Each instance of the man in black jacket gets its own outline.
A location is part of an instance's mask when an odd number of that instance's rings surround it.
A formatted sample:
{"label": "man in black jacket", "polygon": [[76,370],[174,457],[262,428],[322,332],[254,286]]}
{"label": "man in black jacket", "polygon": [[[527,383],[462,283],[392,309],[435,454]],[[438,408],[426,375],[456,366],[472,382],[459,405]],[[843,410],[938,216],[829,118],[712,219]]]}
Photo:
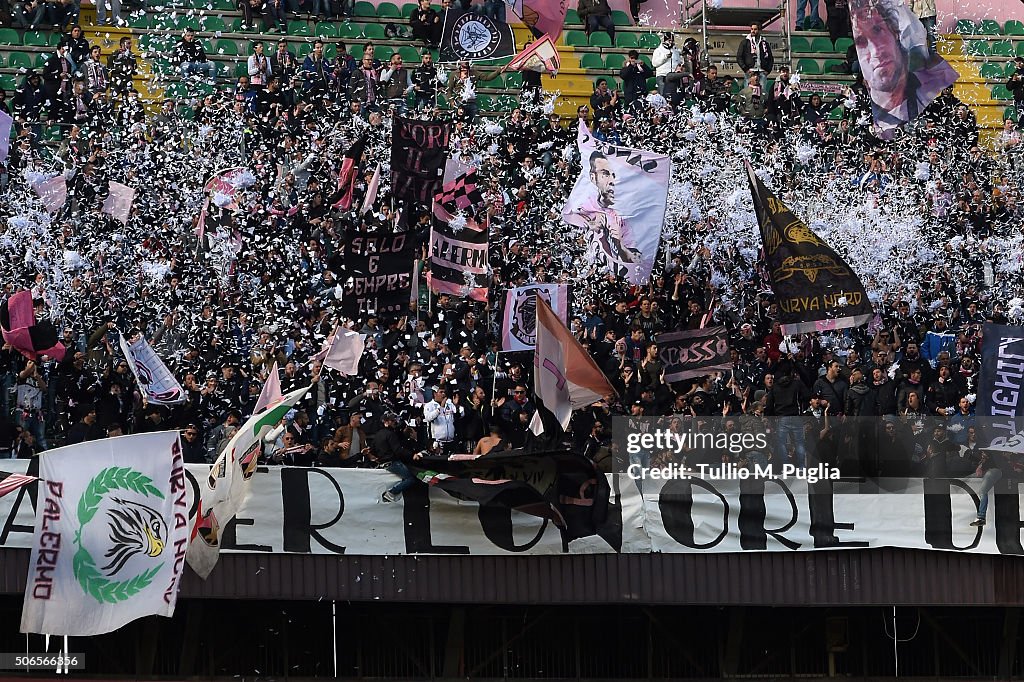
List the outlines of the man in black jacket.
{"label": "man in black jacket", "polygon": [[637,102],[642,102],[647,92],[647,79],[653,77],[654,73],[650,66],[639,60],[639,53],[635,50],[629,50],[627,62],[620,71],[619,75],[623,82],[623,89],[626,106],[634,108],[638,106]]}
{"label": "man in black jacket", "polygon": [[778,417],[775,429],[777,435],[776,454],[782,464],[788,459],[789,443],[793,445],[795,465],[800,468],[805,467],[807,454],[804,431],[805,421],[801,416],[810,397],[810,393],[804,383],[794,375],[794,369],[791,361],[786,360],[779,363],[775,381],[767,396],[765,415],[771,417]]}
{"label": "man in black jacket", "polygon": [[408,468],[408,464],[422,457],[422,453],[414,451],[412,447],[414,442],[398,431],[398,416],[391,412],[383,414],[382,421],[383,425],[372,438],[374,458],[379,462],[386,465],[388,471],[402,479],[382,494],[382,500],[388,503],[396,501],[403,492],[415,484],[418,480]]}
{"label": "man in black jacket", "polygon": [[760,24],[751,24],[750,34],[741,39],[737,54],[737,62],[740,68],[747,77],[747,86],[754,75],[758,78],[762,91],[767,90],[767,75],[771,73],[774,63],[773,53],[769,43],[761,34]]}
{"label": "man in black jacket", "polygon": [[190,28],[185,30],[182,40],[176,46],[174,52],[174,58],[178,65],[181,77],[185,79],[194,74],[202,74],[212,81],[216,79],[216,65],[208,59],[202,44],[196,40],[194,31]]}
{"label": "man in black jacket", "polygon": [[431,47],[437,47],[440,41],[443,26],[439,15],[430,5],[430,0],[420,0],[419,6],[410,18],[413,36]]}

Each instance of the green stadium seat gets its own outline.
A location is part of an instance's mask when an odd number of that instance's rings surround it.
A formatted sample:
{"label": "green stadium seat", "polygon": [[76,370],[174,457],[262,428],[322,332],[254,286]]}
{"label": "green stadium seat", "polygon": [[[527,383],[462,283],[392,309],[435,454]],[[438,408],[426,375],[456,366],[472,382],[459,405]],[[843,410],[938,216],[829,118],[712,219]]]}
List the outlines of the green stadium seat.
{"label": "green stadium seat", "polygon": [[313,33],[314,35],[323,39],[330,38],[339,38],[340,34],[338,24],[328,21],[323,21],[316,24]]}
{"label": "green stadium seat", "polygon": [[822,70],[816,59],[800,59],[797,63],[797,70],[805,75],[822,75]]}
{"label": "green stadium seat", "polygon": [[610,36],[605,31],[595,31],[589,36],[588,43],[590,46],[597,47],[612,47],[612,42]]}
{"label": "green stadium seat", "polygon": [[566,13],[564,24],[567,25],[579,25],[583,23],[576,9],[569,9]]}
{"label": "green stadium seat", "polygon": [[148,29],[150,26],[150,19],[148,15],[143,12],[128,14],[127,19],[128,27],[140,30]]}
{"label": "green stadium seat", "polygon": [[381,18],[385,18],[398,19],[402,18],[402,14],[398,7],[393,2],[382,2],[377,5],[376,17]]}
{"label": "green stadium seat", "polygon": [[60,125],[56,125],[46,127],[43,131],[43,138],[47,141],[59,141],[62,137],[62,130]]}
{"label": "green stadium seat", "polygon": [[188,28],[192,29],[194,31],[200,31],[201,29],[199,17],[183,15],[180,15],[175,19],[174,24],[175,28],[179,30],[184,30]]}
{"label": "green stadium seat", "polygon": [[12,75],[0,75],[0,88],[2,88],[9,93],[17,89],[17,79]]}
{"label": "green stadium seat", "polygon": [[518,72],[512,72],[505,75],[505,84],[508,89],[518,89],[522,87],[522,74]]}
{"label": "green stadium seat", "polygon": [[1017,20],[1011,20],[1013,19],[1007,21],[1003,27],[1003,35],[1024,36],[1024,22]]}
{"label": "green stadium seat", "polygon": [[1004,101],[1013,99],[1012,95],[1005,85],[1000,84],[992,87],[991,94],[992,98],[997,100]]}
{"label": "green stadium seat", "polygon": [[415,3],[404,3],[401,9],[403,18],[410,18],[415,12],[418,8],[418,5]]}
{"label": "green stadium seat", "polygon": [[213,0],[213,9],[216,11],[232,11],[236,9],[236,6],[233,0]]}
{"label": "green stadium seat", "polygon": [[834,59],[825,59],[823,66],[823,74],[844,74],[848,73],[848,66],[844,60]]}
{"label": "green stadium seat", "polygon": [[375,46],[374,55],[375,59],[379,60],[384,64],[388,63],[394,51],[392,47],[382,46]]}
{"label": "green stadium seat", "polygon": [[620,31],[616,33],[616,47],[626,49],[637,49],[639,45],[638,39],[636,33]]}
{"label": "green stadium seat", "polygon": [[968,56],[976,57],[977,56],[990,56],[991,52],[991,47],[989,42],[984,40],[972,40],[968,41],[964,41],[963,45],[964,53]]}
{"label": "green stadium seat", "polygon": [[26,31],[23,36],[23,43],[25,46],[48,47],[49,45],[49,34],[39,31]]}
{"label": "green stadium seat", "polygon": [[581,67],[585,69],[605,69],[604,62],[601,55],[596,53],[587,53],[582,55],[580,62]]}
{"label": "green stadium seat", "polygon": [[982,78],[989,79],[1001,79],[1004,75],[1004,64],[988,62],[982,64],[980,68],[980,74]]}
{"label": "green stadium seat", "polygon": [[565,33],[565,44],[569,46],[574,46],[579,47],[588,45],[587,34],[583,31],[571,30],[566,32]]}
{"label": "green stadium seat", "polygon": [[6,67],[6,59],[4,55],[0,53],[0,68],[2,68]]}
{"label": "green stadium seat", "polygon": [[33,61],[31,55],[21,52],[11,52],[8,56],[8,67],[14,69],[23,69],[28,70],[33,68]]}
{"label": "green stadium seat", "polygon": [[796,36],[791,39],[791,48],[793,53],[808,53],[812,51],[810,42],[807,38]]}
{"label": "green stadium seat", "polygon": [[480,85],[481,87],[485,87],[489,89],[493,89],[502,90],[505,88],[504,80],[501,75],[497,75],[494,79],[485,82],[481,82]]}
{"label": "green stadium seat", "polygon": [[227,28],[226,24],[223,18],[215,16],[204,16],[200,21],[202,31],[212,33],[225,32]]}
{"label": "green stadium seat", "polygon": [[336,59],[338,51],[337,44],[332,42],[327,42],[324,47],[323,54],[326,59]]}
{"label": "green stadium seat", "polygon": [[839,53],[845,54],[851,45],[853,45],[853,41],[852,38],[845,37],[841,37],[836,39],[835,44],[835,51]]}
{"label": "green stadium seat", "polygon": [[624,54],[618,53],[613,53],[605,55],[605,63],[607,68],[618,70],[624,66],[626,57]]}
{"label": "green stadium seat", "polygon": [[658,47],[661,43],[661,39],[658,35],[651,33],[639,34],[638,41],[639,47],[652,50]]}
{"label": "green stadium seat", "polygon": [[1017,41],[1015,44],[1015,56],[1024,56],[1024,41]]}
{"label": "green stadium seat", "polygon": [[1016,121],[1018,118],[1017,111],[1014,107],[1007,107],[1003,113],[1003,118],[1004,122],[1007,118],[1011,118]]}
{"label": "green stadium seat", "polygon": [[235,78],[248,75],[248,68],[247,61],[239,61],[235,64],[234,71]]}
{"label": "green stadium seat", "polygon": [[20,45],[21,41],[18,34],[14,29],[8,28],[0,28],[0,44],[13,46]]}
{"label": "green stadium seat", "polygon": [[201,38],[200,42],[208,55],[216,54],[213,41],[207,38]]}
{"label": "green stadium seat", "polygon": [[364,0],[360,0],[354,3],[353,12],[354,16],[363,17],[376,17],[376,10],[373,4]]}
{"label": "green stadium seat", "polygon": [[44,53],[43,52],[35,54],[35,68],[40,69],[44,68],[49,59],[51,55],[48,53]]}
{"label": "green stadium seat", "polygon": [[364,51],[364,46],[360,44],[354,44],[352,45],[347,45],[347,51],[358,63],[361,59],[362,55]]}
{"label": "green stadium seat", "polygon": [[830,53],[835,51],[835,49],[831,39],[824,37],[815,37],[811,42],[811,50],[816,53]]}
{"label": "green stadium seat", "polygon": [[1010,61],[1005,63],[1005,70],[1004,74],[1006,78],[1012,77],[1016,72],[1016,65],[1014,61]]}
{"label": "green stadium seat", "polygon": [[338,37],[342,39],[353,39],[361,37],[362,34],[360,25],[345,22],[340,24],[336,24],[336,28],[338,33]]}
{"label": "green stadium seat", "polygon": [[991,43],[991,48],[990,55],[996,57],[1012,57],[1014,48],[1012,40],[1000,40]]}
{"label": "green stadium seat", "polygon": [[1001,27],[998,21],[991,19],[984,19],[979,26],[979,33],[986,35],[997,35],[1001,33]]}
{"label": "green stadium seat", "polygon": [[973,20],[959,19],[956,23],[954,32],[963,35],[973,35],[977,33],[978,27]]}
{"label": "green stadium seat", "polygon": [[312,51],[313,46],[311,42],[300,42],[295,50],[296,57],[300,62],[308,54]]}
{"label": "green stadium seat", "polygon": [[616,10],[612,12],[612,19],[615,26],[620,27],[628,27],[633,25],[632,17],[624,11]]}
{"label": "green stadium seat", "polygon": [[484,111],[492,111],[494,106],[494,102],[490,96],[482,94],[478,94],[476,101],[479,110]]}
{"label": "green stadium seat", "polygon": [[654,76],[646,80],[646,91],[649,92],[652,90],[657,89],[657,80]]}
{"label": "green stadium seat", "polygon": [[436,98],[436,103],[439,109],[449,109],[449,103],[446,96],[440,93],[437,93]]}
{"label": "green stadium seat", "polygon": [[650,56],[646,54],[641,53],[638,60],[644,63],[653,70],[653,64]]}
{"label": "green stadium seat", "polygon": [[385,39],[385,30],[383,24],[371,23],[362,25],[362,33],[365,38],[373,40],[381,40]]}
{"label": "green stadium seat", "polygon": [[421,56],[417,48],[410,46],[403,46],[399,48],[398,52],[406,65],[413,64],[419,64],[421,61]]}
{"label": "green stadium seat", "polygon": [[308,21],[303,20],[293,20],[287,22],[287,31],[288,35],[307,37],[312,36],[313,33]]}
{"label": "green stadium seat", "polygon": [[217,40],[215,53],[226,56],[238,56],[239,52],[237,44],[234,40],[226,39]]}

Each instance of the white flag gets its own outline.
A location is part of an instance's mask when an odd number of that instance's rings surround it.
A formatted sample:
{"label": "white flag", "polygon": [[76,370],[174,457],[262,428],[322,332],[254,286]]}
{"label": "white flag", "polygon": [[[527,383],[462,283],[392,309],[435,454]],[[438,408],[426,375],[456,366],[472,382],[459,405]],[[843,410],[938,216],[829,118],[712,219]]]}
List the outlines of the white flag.
{"label": "white flag", "polygon": [[44,452],[40,456],[40,483],[34,536],[21,623],[21,632],[59,635],[88,636],[111,632],[136,619],[151,615],[173,616],[189,535],[186,475],[177,432],[160,432],[97,440]]}
{"label": "white flag", "polygon": [[48,179],[31,184],[33,189],[39,197],[49,213],[55,213],[65,204],[67,196],[67,190],[66,181],[63,175],[58,175]]}
{"label": "white flag", "polygon": [[115,181],[109,181],[109,193],[102,206],[102,212],[110,215],[121,222],[123,225],[127,223],[136,192],[134,188]]}
{"label": "white flag", "polygon": [[338,371],[347,376],[353,376],[357,374],[360,360],[364,347],[364,336],[356,332],[346,329],[339,329],[335,333],[331,344],[323,361],[324,365]]}
{"label": "white flag", "polygon": [[141,334],[126,342],[124,334],[119,334],[119,344],[128,362],[130,369],[149,403],[164,405],[182,404],[186,399],[184,392],[177,380]]}
{"label": "white flag", "polygon": [[363,215],[370,211],[376,199],[378,194],[381,176],[381,165],[378,164],[368,186],[364,200],[359,212]]}
{"label": "white flag", "polygon": [[264,412],[251,416],[238,430],[219,455],[208,476],[200,485],[200,500],[196,515],[193,541],[189,547],[187,558],[189,564],[200,577],[207,578],[219,559],[221,529],[233,518],[244,502],[249,489],[249,481],[255,472],[262,449],[263,437],[277,425],[308,390],[306,386],[283,396],[275,403],[271,403]]}

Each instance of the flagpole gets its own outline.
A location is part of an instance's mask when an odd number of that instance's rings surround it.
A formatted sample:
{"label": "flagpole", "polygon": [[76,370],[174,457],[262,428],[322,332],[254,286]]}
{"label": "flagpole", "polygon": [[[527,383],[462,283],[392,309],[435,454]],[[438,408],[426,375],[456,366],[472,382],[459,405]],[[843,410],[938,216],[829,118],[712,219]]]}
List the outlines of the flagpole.
{"label": "flagpole", "polygon": [[496,388],[498,368],[500,358],[501,350],[496,351],[493,375],[492,390],[491,399],[492,401],[497,399],[496,392]]}
{"label": "flagpole", "polygon": [[337,659],[337,628],[336,605],[336,601],[332,599],[332,626],[333,636],[332,640],[333,648],[333,664],[334,674],[333,676],[336,680],[338,676]]}

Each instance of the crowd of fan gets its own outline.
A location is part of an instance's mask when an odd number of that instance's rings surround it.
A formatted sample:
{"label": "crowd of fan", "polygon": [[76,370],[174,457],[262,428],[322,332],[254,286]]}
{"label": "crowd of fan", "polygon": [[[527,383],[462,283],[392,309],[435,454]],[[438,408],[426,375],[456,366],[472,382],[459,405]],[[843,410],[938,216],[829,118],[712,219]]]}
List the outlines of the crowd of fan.
{"label": "crowd of fan", "polygon": [[[498,353],[496,304],[506,288],[533,282],[564,282],[575,287],[570,328],[606,373],[619,395],[576,413],[570,429],[574,447],[595,458],[606,449],[613,415],[889,416],[904,420],[931,414],[966,435],[977,380],[980,324],[1020,315],[1021,277],[1001,265],[1023,222],[1018,202],[1020,137],[1009,119],[994,155],[982,151],[973,113],[948,90],[893,142],[872,135],[868,95],[859,83],[829,101],[805,93],[784,66],[761,97],[751,73],[737,95],[715,66],[702,67],[694,45],[667,34],[650,67],[633,51],[623,69],[621,92],[599,78],[591,102],[563,121],[538,75],[525,80],[517,107],[495,119],[477,121],[476,87],[497,73],[463,64],[448,73],[425,52],[419,65],[375,60],[372,44],[357,61],[337,42],[337,58],[327,59],[320,40],[299,60],[283,39],[266,55],[259,43],[234,87],[187,102],[165,101],[157,115],[147,114],[131,84],[140,60],[127,37],[106,60],[73,29],[40,74],[29,72],[6,108],[16,119],[16,135],[3,174],[2,280],[8,293],[31,287],[39,314],[61,328],[66,359],[30,361],[4,345],[0,456],[26,457],[51,446],[128,433],[180,428],[188,462],[209,462],[251,411],[273,362],[280,366],[283,391],[313,384],[265,459],[277,465],[371,466],[410,460],[421,452],[478,452],[527,444],[533,410],[530,353]],[[922,224],[922,243],[940,258],[892,264],[907,276],[899,285],[862,272],[879,314],[868,328],[788,338],[779,332],[777,308],[756,265],[756,245],[744,241],[712,247],[730,219],[741,158],[751,158],[798,213],[815,196],[837,191],[843,201],[910,207]],[[422,292],[404,315],[341,320],[338,294],[345,279],[345,229],[412,232],[424,265],[430,207],[395,203],[387,183],[391,117],[395,113],[451,121],[451,157],[478,168],[491,237],[490,296],[486,304]],[[566,229],[558,214],[580,170],[575,142],[578,122],[586,122],[600,140],[670,154],[676,160],[661,253],[650,285],[633,286],[599,271],[580,233]],[[709,314],[731,332],[734,370],[693,381],[667,384],[653,339],[661,332],[698,328]],[[118,347],[117,334],[144,333],[187,392],[185,403],[170,408],[145,402]],[[362,133],[369,135],[353,206],[358,207],[377,165],[385,169],[380,195],[368,213],[333,208],[342,153]],[[309,360],[340,321],[367,336],[359,376],[344,377]],[[244,166],[249,179],[236,195],[237,211],[211,203],[202,237],[196,237],[206,181],[219,169]],[[174,51],[182,78],[193,80],[212,77],[216,69],[188,30]],[[43,210],[30,186],[58,172],[67,177],[68,199],[53,216]],[[112,180],[137,189],[131,216],[124,226],[100,209]],[[59,147],[41,142],[42,125],[55,122],[67,125]],[[455,105],[448,111],[434,105],[442,90]],[[838,247],[851,256],[857,244]]]}

